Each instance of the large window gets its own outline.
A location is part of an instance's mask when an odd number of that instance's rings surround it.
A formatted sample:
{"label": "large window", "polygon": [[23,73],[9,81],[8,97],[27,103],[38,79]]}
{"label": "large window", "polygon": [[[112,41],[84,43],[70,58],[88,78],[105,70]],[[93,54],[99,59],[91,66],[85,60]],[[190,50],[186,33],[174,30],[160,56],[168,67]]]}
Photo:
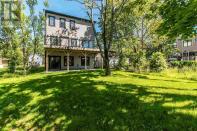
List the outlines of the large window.
{"label": "large window", "polygon": [[77,47],[77,39],[71,39],[71,47]]}
{"label": "large window", "polygon": [[[74,66],[74,56],[69,56],[69,66]],[[67,66],[67,56],[65,56],[64,59],[64,66]]]}
{"label": "large window", "polygon": [[49,16],[49,26],[55,26],[55,16]]}
{"label": "large window", "polygon": [[49,69],[61,69],[61,56],[49,56]]}
{"label": "large window", "polygon": [[[85,57],[83,55],[81,58],[81,66],[85,66]],[[90,66],[90,57],[86,57],[86,66]]]}
{"label": "large window", "polygon": [[71,30],[75,30],[75,21],[74,20],[70,20],[70,28]]}
{"label": "large window", "polygon": [[192,41],[190,40],[186,41],[183,41],[183,46],[186,47],[192,46]]}
{"label": "large window", "polygon": [[62,28],[66,28],[66,22],[64,18],[60,18],[60,27]]}
{"label": "large window", "polygon": [[82,43],[82,47],[85,48],[89,48],[89,41],[87,40],[83,40]]}
{"label": "large window", "polygon": [[188,41],[187,44],[188,42],[188,46],[192,46],[192,41]]}
{"label": "large window", "polygon": [[58,37],[56,36],[50,36],[50,44],[53,45],[57,45],[55,46],[59,45],[58,42]]}

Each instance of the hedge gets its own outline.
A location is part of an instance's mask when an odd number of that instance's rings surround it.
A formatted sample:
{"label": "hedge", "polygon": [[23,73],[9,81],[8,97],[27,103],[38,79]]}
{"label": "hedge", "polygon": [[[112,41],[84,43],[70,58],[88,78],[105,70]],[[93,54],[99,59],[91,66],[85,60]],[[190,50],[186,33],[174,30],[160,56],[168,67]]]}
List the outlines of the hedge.
{"label": "hedge", "polygon": [[172,67],[176,67],[180,68],[187,67],[197,67],[197,61],[171,61],[170,64]]}

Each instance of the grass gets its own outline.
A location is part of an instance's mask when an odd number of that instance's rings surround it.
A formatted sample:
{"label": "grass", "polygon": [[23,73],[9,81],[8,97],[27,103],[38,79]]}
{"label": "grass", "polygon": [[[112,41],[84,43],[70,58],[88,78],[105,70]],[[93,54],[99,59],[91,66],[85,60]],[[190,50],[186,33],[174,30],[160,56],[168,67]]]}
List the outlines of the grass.
{"label": "grass", "polygon": [[8,78],[4,78],[0,76],[0,129],[5,130],[73,130],[108,130],[106,131],[115,130],[152,130],[158,131],[161,130],[165,131],[178,130],[197,130],[197,81],[189,78],[185,78],[183,73],[169,72],[143,74],[139,74],[128,72],[118,71],[114,71],[112,76],[108,77],[102,76],[103,72],[101,71],[82,71],[80,72],[68,72],[37,73],[24,76],[20,76]]}

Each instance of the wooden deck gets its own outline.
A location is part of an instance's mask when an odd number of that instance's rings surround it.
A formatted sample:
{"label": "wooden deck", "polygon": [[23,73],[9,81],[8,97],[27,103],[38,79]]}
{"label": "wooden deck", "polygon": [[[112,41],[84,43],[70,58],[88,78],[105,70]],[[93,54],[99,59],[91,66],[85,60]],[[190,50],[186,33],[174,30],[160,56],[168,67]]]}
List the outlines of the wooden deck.
{"label": "wooden deck", "polygon": [[99,53],[101,51],[97,48],[90,48],[76,47],[66,46],[62,46],[48,45],[44,45],[44,48],[48,50],[54,50],[63,51],[67,50],[76,51],[84,51],[91,52],[95,52]]}

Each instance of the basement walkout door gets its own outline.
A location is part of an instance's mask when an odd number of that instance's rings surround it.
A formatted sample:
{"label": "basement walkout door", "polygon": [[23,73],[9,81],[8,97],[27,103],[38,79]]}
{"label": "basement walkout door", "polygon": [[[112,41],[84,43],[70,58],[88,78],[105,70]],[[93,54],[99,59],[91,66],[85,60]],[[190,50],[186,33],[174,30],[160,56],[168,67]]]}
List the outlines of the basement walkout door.
{"label": "basement walkout door", "polygon": [[60,70],[61,68],[61,56],[49,56],[49,70]]}

